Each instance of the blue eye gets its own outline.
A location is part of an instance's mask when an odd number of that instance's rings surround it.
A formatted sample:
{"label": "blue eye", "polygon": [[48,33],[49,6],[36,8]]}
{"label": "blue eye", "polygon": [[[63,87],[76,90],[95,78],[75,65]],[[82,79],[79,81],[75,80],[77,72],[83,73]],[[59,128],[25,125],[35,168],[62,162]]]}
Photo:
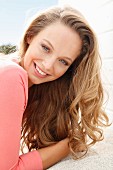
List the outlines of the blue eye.
{"label": "blue eye", "polygon": [[62,59],[58,60],[63,64],[67,66],[68,64],[68,62]]}
{"label": "blue eye", "polygon": [[47,46],[43,45],[41,45],[43,49],[45,52],[49,52],[50,50]]}

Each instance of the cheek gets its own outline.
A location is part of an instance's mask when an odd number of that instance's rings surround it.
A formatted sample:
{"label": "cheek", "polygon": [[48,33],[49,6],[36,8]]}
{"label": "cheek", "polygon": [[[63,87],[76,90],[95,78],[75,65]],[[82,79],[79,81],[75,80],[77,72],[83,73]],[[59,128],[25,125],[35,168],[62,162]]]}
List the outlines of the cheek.
{"label": "cheek", "polygon": [[32,60],[33,62],[33,57],[31,53],[27,53],[27,55],[26,53],[23,59],[23,63],[25,70],[28,70],[31,66],[32,62],[33,64]]}
{"label": "cheek", "polygon": [[27,50],[25,55],[27,59],[28,60],[32,60],[33,58],[37,58],[36,57],[38,53],[37,54],[38,50],[37,51],[35,46],[34,49],[31,45]]}
{"label": "cheek", "polygon": [[68,70],[66,69],[57,69],[55,72],[56,77],[59,78],[60,77],[64,74],[66,74],[64,73]]}

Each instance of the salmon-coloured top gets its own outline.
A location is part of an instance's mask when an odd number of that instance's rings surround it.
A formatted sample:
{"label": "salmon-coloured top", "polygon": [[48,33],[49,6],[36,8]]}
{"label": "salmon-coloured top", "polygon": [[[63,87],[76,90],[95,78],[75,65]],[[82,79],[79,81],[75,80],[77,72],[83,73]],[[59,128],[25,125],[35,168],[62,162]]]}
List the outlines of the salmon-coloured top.
{"label": "salmon-coloured top", "polygon": [[32,151],[28,153],[19,156],[20,143],[21,133],[21,126],[23,114],[27,104],[28,94],[28,79],[27,72],[20,66],[12,61],[0,60],[0,170],[41,170],[43,169],[42,165],[42,161],[38,151]]}

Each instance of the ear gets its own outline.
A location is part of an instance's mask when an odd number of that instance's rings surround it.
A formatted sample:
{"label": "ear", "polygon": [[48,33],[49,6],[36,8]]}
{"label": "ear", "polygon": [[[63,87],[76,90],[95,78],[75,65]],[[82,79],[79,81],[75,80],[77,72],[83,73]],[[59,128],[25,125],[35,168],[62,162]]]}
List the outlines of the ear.
{"label": "ear", "polygon": [[32,40],[32,37],[31,36],[27,36],[27,43],[30,44]]}

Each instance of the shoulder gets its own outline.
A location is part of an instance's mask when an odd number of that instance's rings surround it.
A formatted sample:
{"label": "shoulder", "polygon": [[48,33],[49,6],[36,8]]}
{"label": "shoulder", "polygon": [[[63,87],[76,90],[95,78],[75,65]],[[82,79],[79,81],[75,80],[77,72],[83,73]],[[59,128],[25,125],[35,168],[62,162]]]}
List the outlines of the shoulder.
{"label": "shoulder", "polygon": [[14,90],[16,94],[16,89],[18,93],[20,92],[18,91],[23,92],[25,99],[25,105],[26,105],[28,97],[28,79],[27,72],[20,66],[16,63],[12,61],[4,60],[6,61],[0,61],[0,89],[4,90],[5,91],[9,92],[9,91],[13,93],[14,93]]}
{"label": "shoulder", "polygon": [[20,66],[16,63],[10,60],[0,60],[0,79],[2,79],[2,77],[7,78],[5,77],[10,77],[12,79],[21,77],[19,78],[22,78],[22,80],[27,81],[28,77],[27,76],[27,72]]}

